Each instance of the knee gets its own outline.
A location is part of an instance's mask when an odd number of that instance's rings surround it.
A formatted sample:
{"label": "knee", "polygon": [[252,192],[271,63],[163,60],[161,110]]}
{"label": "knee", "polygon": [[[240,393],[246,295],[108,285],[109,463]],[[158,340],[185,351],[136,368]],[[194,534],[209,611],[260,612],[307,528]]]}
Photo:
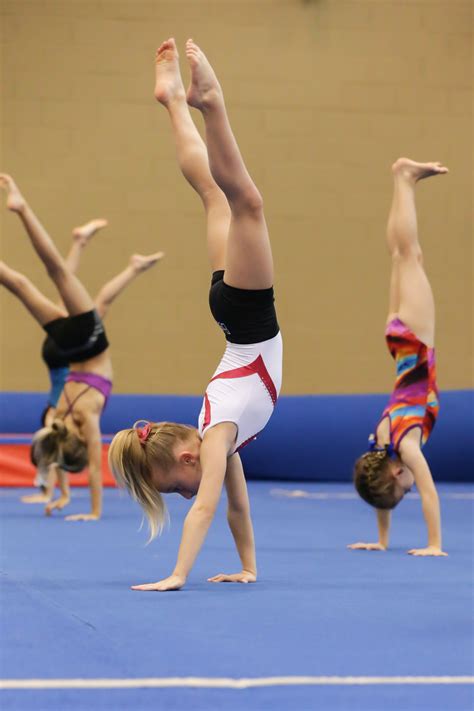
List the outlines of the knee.
{"label": "knee", "polygon": [[416,261],[422,265],[423,263],[423,256],[422,251],[419,245],[400,245],[397,249],[392,255],[392,259],[395,261],[399,261],[412,260]]}
{"label": "knee", "polygon": [[52,264],[48,264],[46,268],[48,275],[53,281],[57,281],[62,279],[66,274],[67,270],[65,264],[61,263],[54,263]]}
{"label": "knee", "polygon": [[208,210],[229,210],[229,204],[225,195],[219,187],[214,183],[202,191],[202,199],[207,211]]}
{"label": "knee", "polygon": [[263,199],[260,193],[254,184],[252,182],[236,195],[232,201],[235,207],[239,208],[239,211],[248,213],[252,215],[260,215],[263,211]]}
{"label": "knee", "polygon": [[31,283],[29,279],[24,275],[18,272],[12,270],[9,276],[9,280],[15,292],[20,294],[26,291],[30,287]]}

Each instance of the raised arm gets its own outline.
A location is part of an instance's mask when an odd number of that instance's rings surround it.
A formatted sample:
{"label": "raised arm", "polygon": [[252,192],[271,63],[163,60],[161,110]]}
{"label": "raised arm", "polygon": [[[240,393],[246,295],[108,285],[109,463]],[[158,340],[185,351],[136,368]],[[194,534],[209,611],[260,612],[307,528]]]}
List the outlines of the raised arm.
{"label": "raised arm", "polygon": [[91,498],[91,512],[87,514],[79,514],[71,515],[66,517],[66,521],[84,521],[97,520],[101,517],[102,509],[102,444],[100,426],[100,414],[95,414],[87,416],[82,427],[82,431],[86,441],[88,454],[89,466],[89,483]]}
{"label": "raised arm", "polygon": [[426,524],[428,541],[427,547],[419,549],[410,549],[409,553],[416,556],[444,556],[448,554],[442,551],[441,522],[440,506],[439,499],[429,466],[415,438],[419,438],[419,434],[414,430],[415,435],[408,434],[401,443],[400,452],[403,463],[410,468],[414,476],[416,485],[421,498],[422,509]]}
{"label": "raised arm", "polygon": [[226,472],[228,452],[231,448],[236,436],[236,426],[228,422],[217,425],[207,432],[203,440],[200,451],[200,461],[202,473],[201,481],[196,498],[185,519],[177,561],[172,574],[167,578],[154,583],[132,586],[134,590],[149,591],[161,591],[176,590],[182,588],[203,544],[218,505]]}
{"label": "raised arm", "polygon": [[234,454],[228,461],[225,483],[228,499],[227,519],[231,530],[242,565],[242,571],[235,574],[219,574],[208,579],[211,582],[239,582],[243,583],[256,582],[257,574],[254,536],[247,487],[241,460],[239,454]]}

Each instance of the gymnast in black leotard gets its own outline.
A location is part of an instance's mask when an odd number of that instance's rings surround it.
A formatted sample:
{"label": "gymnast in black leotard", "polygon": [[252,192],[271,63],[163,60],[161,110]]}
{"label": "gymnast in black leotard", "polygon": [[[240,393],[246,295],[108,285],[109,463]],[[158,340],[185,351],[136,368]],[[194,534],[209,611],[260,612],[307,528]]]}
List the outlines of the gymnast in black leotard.
{"label": "gymnast in black leotard", "polygon": [[[136,274],[152,265],[163,255],[159,253],[150,257],[133,256],[129,267],[106,286],[102,300],[96,305],[76,275],[72,272],[10,176],[0,174],[0,186],[8,191],[7,207],[19,216],[33,245],[59,292],[63,304],[59,306],[43,296],[29,280],[0,262],[0,283],[16,295],[44,329],[53,342],[58,355],[69,364],[70,370],[58,401],[54,418],[36,433],[33,439],[31,454],[33,463],[42,468],[54,465],[58,476],[63,478],[60,497],[46,506],[46,513],[63,508],[69,501],[68,489],[64,483],[65,471],[78,472],[88,465],[91,496],[91,512],[67,517],[70,520],[96,520],[102,515],[102,444],[100,426],[100,417],[111,389],[112,373],[109,345],[99,310],[100,306],[110,303],[110,296],[118,293]],[[74,408],[68,405],[74,400]]]}

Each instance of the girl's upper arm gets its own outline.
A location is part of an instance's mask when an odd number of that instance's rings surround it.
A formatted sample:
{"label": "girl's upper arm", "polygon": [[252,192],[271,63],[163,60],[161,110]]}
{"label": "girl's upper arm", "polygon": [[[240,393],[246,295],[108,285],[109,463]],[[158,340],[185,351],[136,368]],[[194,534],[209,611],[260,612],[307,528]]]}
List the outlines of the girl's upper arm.
{"label": "girl's upper arm", "polygon": [[99,416],[91,415],[85,418],[82,427],[82,432],[86,442],[89,458],[89,464],[100,468],[102,456],[102,443]]}
{"label": "girl's upper arm", "polygon": [[435,488],[431,472],[428,464],[420,448],[419,441],[414,437],[407,436],[402,442],[400,448],[401,461],[408,466],[412,472],[415,479],[416,485],[420,493],[420,495]]}
{"label": "girl's upper arm", "polygon": [[217,507],[226,473],[228,452],[235,437],[235,426],[230,423],[223,423],[212,428],[205,436],[201,444],[200,459],[202,474],[200,485],[196,498],[195,505],[214,510]]}

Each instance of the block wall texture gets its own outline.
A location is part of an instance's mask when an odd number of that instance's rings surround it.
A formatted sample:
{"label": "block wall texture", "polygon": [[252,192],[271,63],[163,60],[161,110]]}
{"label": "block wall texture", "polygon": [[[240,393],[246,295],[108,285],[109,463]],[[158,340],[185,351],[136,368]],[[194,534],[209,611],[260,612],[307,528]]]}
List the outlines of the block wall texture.
{"label": "block wall texture", "polygon": [[[457,0],[1,0],[1,170],[11,172],[60,247],[67,251],[72,227],[94,217],[107,217],[111,225],[93,240],[85,252],[79,274],[92,293],[126,264],[130,254],[165,250],[166,261],[134,283],[113,307],[105,322],[112,345],[116,392],[197,394],[202,392],[223,351],[224,341],[206,306],[209,273],[205,249],[205,223],[200,201],[178,171],[167,114],[152,98],[154,50],[166,37],[175,36],[181,51],[182,72],[188,78],[183,42],[191,35],[206,51],[223,85],[230,119],[249,169],[263,195],[275,258],[277,307],[285,345],[284,389],[287,394],[389,391],[394,370],[382,337],[388,298],[389,262],[383,239],[391,195],[390,164],[401,154],[421,160],[440,160],[450,167],[450,175],[420,184],[418,194],[419,225],[426,266],[436,297],[439,384],[443,389],[472,388],[473,343],[472,254],[472,1]],[[7,390],[45,390],[48,378],[39,356],[42,332],[22,306],[2,288],[0,295],[1,335],[0,389]],[[51,298],[56,294],[14,215],[1,208],[2,259],[31,278]]]}

